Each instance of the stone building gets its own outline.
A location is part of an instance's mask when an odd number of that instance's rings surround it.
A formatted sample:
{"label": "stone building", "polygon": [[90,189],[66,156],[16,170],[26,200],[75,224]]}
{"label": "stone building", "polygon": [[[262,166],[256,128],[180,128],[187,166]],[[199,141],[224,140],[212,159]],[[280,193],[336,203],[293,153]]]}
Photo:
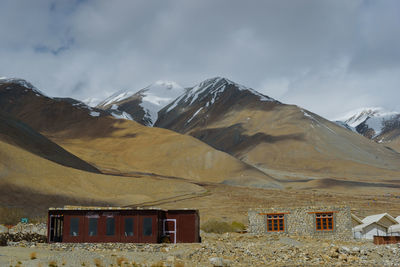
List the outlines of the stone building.
{"label": "stone building", "polygon": [[350,208],[346,206],[326,206],[322,207],[308,206],[309,207],[286,208],[263,208],[251,209],[248,211],[249,227],[249,232],[256,234],[284,234],[310,236],[331,237],[335,239],[347,239],[352,238],[352,220]]}

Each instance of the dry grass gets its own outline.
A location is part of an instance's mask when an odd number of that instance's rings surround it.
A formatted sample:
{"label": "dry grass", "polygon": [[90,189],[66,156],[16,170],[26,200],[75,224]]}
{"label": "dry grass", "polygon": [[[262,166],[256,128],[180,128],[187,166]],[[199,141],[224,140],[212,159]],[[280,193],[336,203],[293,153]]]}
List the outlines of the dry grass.
{"label": "dry grass", "polygon": [[213,219],[204,223],[201,228],[204,231],[210,233],[220,233],[218,234],[229,232],[239,232],[245,230],[246,226],[242,223],[238,222],[235,221],[230,224],[229,223]]}
{"label": "dry grass", "polygon": [[128,259],[124,257],[118,257],[117,260],[117,264],[118,266],[122,266],[123,264],[128,262]]}
{"label": "dry grass", "polygon": [[37,259],[37,253],[36,252],[32,252],[31,254],[30,252],[30,259],[32,260]]}
{"label": "dry grass", "polygon": [[180,261],[176,261],[174,265],[174,267],[184,267],[185,266],[184,262]]}
{"label": "dry grass", "polygon": [[97,267],[103,267],[104,266],[102,260],[98,258],[97,258],[92,261],[94,261],[94,265]]}
{"label": "dry grass", "polygon": [[0,207],[0,224],[9,225],[14,225],[18,223],[23,216],[24,218],[24,212],[23,210],[18,208],[14,208]]}

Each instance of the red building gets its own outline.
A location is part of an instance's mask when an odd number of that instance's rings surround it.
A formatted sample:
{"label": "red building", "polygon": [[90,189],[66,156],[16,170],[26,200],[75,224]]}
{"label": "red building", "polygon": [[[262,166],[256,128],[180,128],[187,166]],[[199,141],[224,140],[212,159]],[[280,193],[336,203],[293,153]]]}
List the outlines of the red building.
{"label": "red building", "polygon": [[164,242],[177,243],[193,243],[200,242],[199,227],[199,215],[198,210],[191,210],[187,209],[177,210],[147,209],[142,209],[93,207],[83,208],[76,207],[70,208],[50,208],[48,214],[48,243],[63,242],[70,243],[85,242],[89,243],[100,242],[158,243]]}

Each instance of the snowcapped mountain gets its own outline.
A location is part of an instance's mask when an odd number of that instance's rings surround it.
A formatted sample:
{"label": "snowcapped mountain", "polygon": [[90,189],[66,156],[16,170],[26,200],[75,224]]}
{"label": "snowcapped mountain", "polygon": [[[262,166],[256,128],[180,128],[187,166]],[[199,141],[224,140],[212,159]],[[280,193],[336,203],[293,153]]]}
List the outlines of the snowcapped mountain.
{"label": "snowcapped mountain", "polygon": [[[256,102],[272,102],[279,103],[279,102],[252,89],[236,83],[228,79],[221,77],[215,77],[204,81],[191,88],[186,89],[186,92],[172,102],[159,112],[159,118],[155,125],[156,126],[168,128],[171,124],[173,124],[182,130],[183,128],[187,128],[191,125],[195,125],[198,120],[210,119],[222,115],[229,110],[231,106],[237,102],[240,102],[242,106],[248,105],[255,101]],[[205,114],[207,116],[201,116]]]}
{"label": "snowcapped mountain", "polygon": [[153,126],[157,120],[159,111],[179,96],[185,92],[184,88],[175,82],[169,81],[158,81],[138,91],[132,90],[123,90],[116,93],[100,103],[97,107],[98,108],[109,111],[114,117],[123,118],[134,120],[148,126]]}
{"label": "snowcapped mountain", "polygon": [[[38,96],[42,96],[49,97],[42,92],[34,86],[29,82],[23,79],[18,78],[14,78],[0,77],[0,85],[9,84],[13,84],[18,85],[22,87],[26,88],[26,90],[30,89]],[[11,88],[12,87],[8,87],[9,91]]]}
{"label": "snowcapped mountain", "polygon": [[350,126],[353,131],[357,132],[369,138],[379,142],[391,141],[384,137],[390,132],[392,132],[397,129],[400,125],[400,113],[386,110],[380,107],[373,107],[369,108],[363,108],[352,111],[347,114],[338,120],[344,125]]}

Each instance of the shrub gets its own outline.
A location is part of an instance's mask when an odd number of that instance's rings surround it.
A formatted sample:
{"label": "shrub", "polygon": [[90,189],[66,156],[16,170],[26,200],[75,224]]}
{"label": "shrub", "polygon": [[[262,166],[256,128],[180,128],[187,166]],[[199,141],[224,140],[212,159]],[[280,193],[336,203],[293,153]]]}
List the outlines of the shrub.
{"label": "shrub", "polygon": [[230,223],[214,220],[210,220],[206,222],[205,222],[201,228],[204,231],[208,233],[220,233],[218,234],[229,232],[233,232],[234,230],[234,229]]}
{"label": "shrub", "polygon": [[203,224],[204,225],[200,228],[204,231],[208,233],[220,233],[218,234],[229,232],[237,232],[245,230],[246,226],[242,223],[238,222],[235,221],[230,224],[226,222],[215,220],[210,220]]}
{"label": "shrub", "polygon": [[245,230],[246,228],[246,226],[242,223],[234,221],[233,223],[232,221],[232,227],[234,228],[235,232],[240,232]]}

